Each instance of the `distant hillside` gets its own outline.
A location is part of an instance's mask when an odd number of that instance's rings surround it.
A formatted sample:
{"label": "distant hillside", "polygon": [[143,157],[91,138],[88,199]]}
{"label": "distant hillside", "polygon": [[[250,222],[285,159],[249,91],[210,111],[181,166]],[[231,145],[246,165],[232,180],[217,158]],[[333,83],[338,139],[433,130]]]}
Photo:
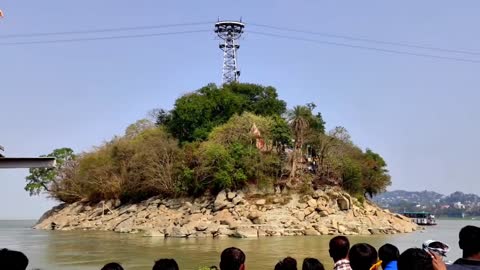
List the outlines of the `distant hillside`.
{"label": "distant hillside", "polygon": [[413,192],[401,190],[394,190],[396,191],[385,192],[373,198],[374,202],[383,207],[395,212],[412,211],[428,211],[440,216],[460,216],[463,214],[467,216],[476,216],[480,215],[480,197],[475,194],[467,194],[457,191],[447,196],[433,191],[427,191]]}

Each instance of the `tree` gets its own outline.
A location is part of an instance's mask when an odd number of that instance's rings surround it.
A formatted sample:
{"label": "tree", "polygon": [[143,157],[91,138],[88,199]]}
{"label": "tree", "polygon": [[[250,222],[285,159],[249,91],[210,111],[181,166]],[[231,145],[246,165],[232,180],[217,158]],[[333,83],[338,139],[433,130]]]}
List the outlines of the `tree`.
{"label": "tree", "polygon": [[241,106],[241,110],[253,113],[257,115],[266,116],[282,115],[286,110],[286,105],[285,101],[279,99],[276,89],[274,87],[268,86],[267,87],[255,84],[239,83],[233,83],[222,86],[224,91],[230,91],[242,99]]}
{"label": "tree", "polygon": [[59,148],[61,149],[56,149],[51,153],[47,155],[42,155],[41,157],[49,156],[50,157],[55,157],[56,161],[56,164],[54,168],[31,168],[29,171],[30,174],[26,177],[26,183],[25,190],[29,192],[31,196],[34,195],[38,195],[44,191],[49,192],[57,187],[58,187],[58,182],[62,176],[58,174],[60,174],[62,170],[68,163],[73,161],[76,157],[73,150],[69,148]]}
{"label": "tree", "polygon": [[387,186],[391,185],[391,178],[386,167],[387,165],[383,158],[378,154],[369,149],[367,149],[364,155],[364,166],[363,173],[364,177],[363,185],[365,197],[367,194],[371,197],[381,192],[385,191]]}
{"label": "tree", "polygon": [[312,114],[311,106],[295,106],[288,114],[288,122],[291,128],[295,138],[294,149],[292,157],[290,179],[295,178],[296,171],[297,155],[300,150],[301,155],[301,150],[303,146],[304,141],[306,132],[309,127],[310,122]]}
{"label": "tree", "polygon": [[306,106],[296,106],[288,113],[288,121],[294,135],[295,141],[295,148],[300,149],[302,148],[305,137],[306,132],[309,127],[312,114],[310,108]]}
{"label": "tree", "polygon": [[227,122],[233,115],[245,112],[250,112],[257,115],[266,116],[280,115],[285,112],[285,102],[278,99],[276,91],[273,87],[266,87],[258,85],[233,83],[225,85],[221,89],[212,83],[192,93],[187,94],[176,100],[173,110],[168,113],[160,110],[157,119],[157,124],[161,124],[165,125],[171,134],[182,142],[202,141],[207,139],[208,135],[213,128]]}
{"label": "tree", "polygon": [[275,146],[277,150],[277,152],[283,152],[285,146],[290,146],[292,141],[292,133],[290,128],[286,120],[279,116],[273,116],[273,124],[271,130],[271,135],[273,143]]}
{"label": "tree", "polygon": [[312,120],[310,123],[311,128],[315,131],[323,134],[324,132],[325,134],[325,121],[324,121],[321,113],[319,112],[314,116],[313,116]]}
{"label": "tree", "polygon": [[147,119],[156,124],[154,125],[161,126],[166,126],[171,117],[171,116],[170,112],[164,109],[158,108],[150,110],[147,114]]}
{"label": "tree", "polygon": [[155,124],[151,121],[147,119],[141,119],[132,124],[128,126],[125,132],[125,137],[131,139],[135,138],[137,136],[143,132],[149,129],[155,128]]}

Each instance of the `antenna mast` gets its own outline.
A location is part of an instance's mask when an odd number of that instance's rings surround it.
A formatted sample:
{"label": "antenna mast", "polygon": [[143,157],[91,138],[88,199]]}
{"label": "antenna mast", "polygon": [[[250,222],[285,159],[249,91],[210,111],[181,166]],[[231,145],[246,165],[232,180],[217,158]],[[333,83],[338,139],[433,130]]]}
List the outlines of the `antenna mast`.
{"label": "antenna mast", "polygon": [[232,21],[220,21],[215,24],[215,32],[223,41],[218,47],[224,52],[223,67],[223,83],[226,84],[238,81],[238,77],[240,76],[240,72],[237,66],[237,51],[240,46],[237,41],[241,36],[243,32],[245,26],[242,22]]}

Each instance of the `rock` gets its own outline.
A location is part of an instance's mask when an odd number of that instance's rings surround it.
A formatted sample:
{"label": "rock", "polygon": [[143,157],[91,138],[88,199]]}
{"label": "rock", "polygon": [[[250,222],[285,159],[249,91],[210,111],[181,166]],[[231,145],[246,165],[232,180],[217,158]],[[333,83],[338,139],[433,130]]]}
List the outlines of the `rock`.
{"label": "rock", "polygon": [[218,232],[220,228],[220,225],[216,224],[210,224],[207,228],[206,232],[207,231],[209,233],[214,234]]}
{"label": "rock", "polygon": [[313,208],[309,207],[305,209],[304,210],[304,216],[308,216],[309,215],[315,211]]}
{"label": "rock", "polygon": [[349,201],[346,197],[342,196],[341,196],[337,199],[337,203],[340,210],[345,211],[350,209],[350,205]]}
{"label": "rock", "polygon": [[134,204],[130,206],[125,208],[119,212],[119,216],[120,215],[136,212],[137,210],[137,205]]}
{"label": "rock", "polygon": [[164,233],[157,230],[148,230],[147,232],[146,230],[143,236],[148,237],[165,237],[165,234]]}
{"label": "rock", "polygon": [[212,219],[212,221],[220,223],[221,225],[225,225],[230,226],[233,224],[234,224],[234,218],[230,212],[226,209],[225,209],[221,211],[216,213],[216,214]]}
{"label": "rock", "polygon": [[243,204],[244,201],[242,197],[238,196],[237,196],[233,198],[232,202],[234,205]]}
{"label": "rock", "polygon": [[260,218],[253,219],[252,222],[254,224],[263,224],[267,221],[265,219],[260,217]]}
{"label": "rock", "polygon": [[161,200],[160,199],[157,199],[150,201],[149,204],[152,205],[158,206],[161,202]]}
{"label": "rock", "polygon": [[235,231],[232,230],[225,226],[220,226],[218,231],[213,235],[216,236],[228,236],[232,235]]}
{"label": "rock", "polygon": [[326,217],[330,214],[326,211],[320,211],[319,213],[320,217]]}
{"label": "rock", "polygon": [[277,197],[273,199],[273,203],[278,204],[282,203],[283,202],[282,198],[279,198]]}
{"label": "rock", "polygon": [[299,211],[296,215],[297,219],[301,221],[304,221],[305,219],[305,215],[303,211]]}
{"label": "rock", "polygon": [[247,216],[248,219],[253,220],[260,218],[263,214],[263,213],[257,210],[252,210],[254,211],[250,211]]}
{"label": "rock", "polygon": [[227,195],[227,199],[229,200],[233,200],[235,198],[237,194],[234,192],[228,192]]}
{"label": "rock", "polygon": [[176,238],[184,238],[191,234],[185,227],[174,226],[167,229],[168,235],[169,237]]}
{"label": "rock", "polygon": [[304,209],[308,207],[308,204],[304,203],[299,203],[297,206],[298,209]]}
{"label": "rock", "polygon": [[196,226],[195,225],[195,230],[198,231],[206,231],[208,228],[207,224],[200,224]]}
{"label": "rock", "polygon": [[238,238],[254,238],[258,237],[258,233],[257,229],[249,227],[244,227],[242,228],[237,228],[233,234],[231,235],[230,236]]}
{"label": "rock", "polygon": [[266,204],[266,200],[264,199],[260,199],[258,200],[254,203],[258,206],[262,206]]}
{"label": "rock", "polygon": [[223,189],[217,196],[214,202],[214,211],[218,211],[221,210],[226,207],[229,203],[229,202],[227,199],[227,195],[225,191]]}
{"label": "rock", "polygon": [[310,199],[307,203],[309,207],[316,208],[317,206],[317,202],[316,200],[312,198],[313,199]]}
{"label": "rock", "polygon": [[319,232],[312,227],[308,228],[305,231],[305,235],[310,236],[315,236],[322,235]]}
{"label": "rock", "polygon": [[325,187],[325,191],[315,191],[312,196],[303,196],[298,194],[280,195],[273,196],[271,205],[268,198],[258,198],[250,203],[241,191],[231,193],[223,191],[214,197],[207,195],[197,198],[179,198],[161,199],[154,197],[137,204],[128,204],[114,208],[115,201],[105,201],[105,212],[102,202],[95,204],[81,202],[61,205],[47,212],[35,226],[36,229],[54,230],[98,230],[131,233],[140,233],[150,237],[221,237],[225,236],[248,237],[283,235],[328,235],[341,233],[346,235],[363,234],[389,234],[416,231],[418,227],[405,217],[385,211],[368,201],[361,204],[338,188]]}
{"label": "rock", "polygon": [[381,230],[376,228],[369,228],[368,231],[373,235],[375,235],[382,234]]}
{"label": "rock", "polygon": [[312,226],[317,230],[315,231],[317,231],[322,235],[328,235],[329,231],[329,229],[325,226],[318,224],[316,224]]}
{"label": "rock", "polygon": [[338,221],[333,219],[331,221],[331,227],[335,228],[336,230],[338,227]]}
{"label": "rock", "polygon": [[114,231],[122,233],[127,233],[131,231],[132,231],[133,223],[134,218],[130,217],[126,219],[117,224],[117,226],[115,226]]}

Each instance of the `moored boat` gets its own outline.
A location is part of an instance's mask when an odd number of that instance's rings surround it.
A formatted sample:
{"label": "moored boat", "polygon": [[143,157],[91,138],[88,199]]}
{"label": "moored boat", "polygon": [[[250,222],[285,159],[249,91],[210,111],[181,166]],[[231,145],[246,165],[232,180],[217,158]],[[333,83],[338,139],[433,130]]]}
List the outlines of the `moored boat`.
{"label": "moored boat", "polygon": [[404,212],[401,214],[412,219],[412,221],[419,225],[426,226],[437,225],[436,221],[435,216],[428,212]]}

